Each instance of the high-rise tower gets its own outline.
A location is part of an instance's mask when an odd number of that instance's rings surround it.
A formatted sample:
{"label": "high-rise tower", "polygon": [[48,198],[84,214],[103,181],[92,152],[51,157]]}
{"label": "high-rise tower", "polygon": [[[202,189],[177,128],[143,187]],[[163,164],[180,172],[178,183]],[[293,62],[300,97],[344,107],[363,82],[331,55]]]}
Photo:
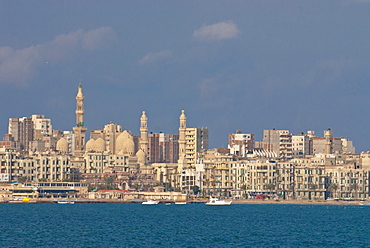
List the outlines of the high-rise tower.
{"label": "high-rise tower", "polygon": [[76,125],[73,129],[74,133],[74,156],[81,156],[84,154],[85,138],[86,133],[87,129],[84,125],[84,105],[83,100],[84,102],[84,97],[82,91],[82,84],[80,83],[78,87],[78,92],[76,98]]}

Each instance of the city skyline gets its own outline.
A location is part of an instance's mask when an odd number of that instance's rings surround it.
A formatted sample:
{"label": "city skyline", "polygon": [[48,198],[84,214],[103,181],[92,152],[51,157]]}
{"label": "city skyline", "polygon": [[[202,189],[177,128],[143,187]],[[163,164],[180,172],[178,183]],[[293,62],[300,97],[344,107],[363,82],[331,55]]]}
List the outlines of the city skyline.
{"label": "city skyline", "polygon": [[268,1],[235,1],[233,6],[225,1],[194,1],[178,4],[167,1],[155,3],[144,1],[137,3],[114,1],[107,3],[80,1],[72,5],[42,1],[35,3],[2,2],[0,10],[0,28],[3,34],[0,38],[0,87],[2,107],[0,129],[2,134],[7,133],[7,118],[41,114],[53,120],[53,127],[57,130],[71,130],[75,123],[75,90],[80,80],[84,86],[85,104],[85,125],[89,131],[100,129],[111,121],[139,135],[139,119],[143,109],[148,115],[148,127],[153,132],[178,133],[178,119],[181,109],[186,109],[189,127],[209,127],[209,147],[227,147],[227,135],[238,130],[255,134],[256,140],[262,140],[262,129],[286,129],[295,134],[312,130],[320,137],[327,128],[332,128],[335,137],[347,137],[353,141],[357,152],[370,150],[370,131],[367,127],[370,119],[365,110],[370,106],[368,79],[370,75],[368,24],[370,5],[368,1],[343,0],[322,2]]}

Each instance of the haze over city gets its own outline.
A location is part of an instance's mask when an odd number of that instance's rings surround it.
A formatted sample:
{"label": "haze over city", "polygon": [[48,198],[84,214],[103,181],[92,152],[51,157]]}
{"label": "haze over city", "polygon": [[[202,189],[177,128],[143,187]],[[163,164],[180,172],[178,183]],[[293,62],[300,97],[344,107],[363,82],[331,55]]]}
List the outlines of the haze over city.
{"label": "haze over city", "polygon": [[75,100],[77,85],[82,82],[85,99],[85,126],[90,130],[101,129],[111,121],[118,124],[138,135],[141,111],[145,110],[148,117],[149,132],[178,133],[179,117],[183,108],[186,112],[188,127],[209,127],[209,147],[227,147],[227,135],[240,129],[247,133],[254,133],[257,140],[261,139],[263,129],[286,129],[294,134],[314,130],[318,136],[323,136],[323,131],[330,127],[336,137],[348,137],[353,141],[357,153],[370,150],[369,108],[370,48],[369,24],[370,20],[370,1],[361,0],[309,1],[286,1],[275,0],[271,1],[98,1],[0,1],[0,91],[2,110],[0,116],[0,136],[7,133],[8,118],[40,114],[52,119],[53,129],[70,131],[75,124]]}

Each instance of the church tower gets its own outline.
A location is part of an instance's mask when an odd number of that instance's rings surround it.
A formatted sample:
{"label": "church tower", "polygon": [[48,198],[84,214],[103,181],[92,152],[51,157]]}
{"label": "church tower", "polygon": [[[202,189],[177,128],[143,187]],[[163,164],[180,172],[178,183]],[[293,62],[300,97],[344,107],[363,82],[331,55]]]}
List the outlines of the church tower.
{"label": "church tower", "polygon": [[74,156],[81,156],[84,154],[85,138],[87,129],[84,125],[84,105],[83,100],[84,102],[84,97],[82,91],[82,84],[80,83],[78,87],[78,92],[76,98],[76,125],[73,129],[74,133]]}
{"label": "church tower", "polygon": [[186,119],[185,112],[183,109],[179,119],[180,120],[179,135],[179,141],[178,139],[179,147],[179,151],[178,170],[181,171],[185,166],[186,168],[186,141],[185,137],[186,131]]}

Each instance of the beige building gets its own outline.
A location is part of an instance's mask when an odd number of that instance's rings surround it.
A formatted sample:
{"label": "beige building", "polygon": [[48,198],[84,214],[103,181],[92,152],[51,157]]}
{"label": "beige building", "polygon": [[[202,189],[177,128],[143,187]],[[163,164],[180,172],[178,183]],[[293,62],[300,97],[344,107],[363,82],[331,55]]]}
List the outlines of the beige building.
{"label": "beige building", "polygon": [[70,164],[70,157],[54,153],[45,154],[39,153],[34,154],[31,156],[23,157],[20,153],[16,153],[11,150],[6,150],[1,152],[0,153],[1,165],[0,169],[2,175],[7,175],[8,179],[8,182],[15,182],[20,180],[24,181],[33,182],[38,182],[49,181],[47,182],[67,180],[73,171]]}
{"label": "beige building", "polygon": [[301,133],[303,134],[293,135],[292,138],[292,158],[303,158],[308,155],[312,153],[310,153],[311,147],[311,138],[309,134],[307,134]]}
{"label": "beige building", "polygon": [[329,183],[328,190],[330,192],[329,196],[332,198],[341,198],[362,199],[369,198],[369,178],[370,174],[368,169],[355,169],[348,166],[333,166],[326,169],[327,174],[329,179]]}
{"label": "beige building", "polygon": [[186,128],[185,133],[185,149],[187,166],[192,166],[197,163],[199,153],[203,153],[204,151],[208,150],[208,128]]}
{"label": "beige building", "polygon": [[269,151],[274,152],[278,155],[280,159],[284,160],[288,160],[292,158],[293,157],[292,152],[292,134],[287,130],[283,130],[274,129],[270,130],[264,130],[263,135],[263,139],[260,143],[262,149]]}

